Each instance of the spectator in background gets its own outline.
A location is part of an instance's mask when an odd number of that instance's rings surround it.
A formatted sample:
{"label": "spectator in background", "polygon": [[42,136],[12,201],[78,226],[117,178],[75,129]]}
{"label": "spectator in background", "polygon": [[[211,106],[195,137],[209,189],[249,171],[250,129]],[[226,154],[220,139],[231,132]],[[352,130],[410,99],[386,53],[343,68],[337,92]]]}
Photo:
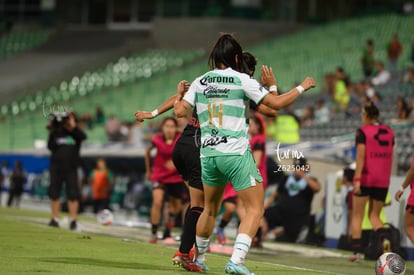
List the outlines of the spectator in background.
{"label": "spectator in background", "polygon": [[374,40],[370,39],[366,41],[366,44],[363,50],[362,56],[361,59],[361,64],[363,72],[364,77],[367,78],[371,77],[374,71],[375,64],[374,51]]}
{"label": "spectator in background", "polygon": [[109,209],[110,207],[109,205],[111,193],[110,192],[114,177],[111,171],[107,167],[106,161],[101,158],[97,160],[96,167],[91,173],[89,177],[89,181],[92,186],[92,195],[94,212],[95,214],[104,209]]}
{"label": "spectator in background", "polygon": [[301,118],[301,126],[310,126],[312,125],[315,118],[315,114],[314,109],[312,106],[308,106],[304,108],[304,110],[303,114]]}
{"label": "spectator in background", "polygon": [[414,67],[414,38],[412,39],[411,48],[411,57],[412,67]]}
{"label": "spectator in background", "polygon": [[106,119],[105,120],[105,115],[103,110],[101,106],[97,106],[95,110],[95,123],[98,125],[102,125],[104,124]]}
{"label": "spectator in background", "polygon": [[414,67],[410,68],[409,68],[405,74],[402,80],[403,91],[414,91]]}
{"label": "spectator in background", "polygon": [[5,181],[9,181],[11,172],[8,167],[8,161],[6,160],[2,160],[0,168],[1,168],[0,173],[0,179],[2,179],[2,181],[0,181],[0,206],[1,204],[1,197],[4,185],[7,182]]}
{"label": "spectator in background", "polygon": [[4,172],[3,174],[3,170],[4,162],[0,163],[0,207],[1,205],[1,200],[2,194],[5,178],[6,176]]}
{"label": "spectator in background", "polygon": [[120,121],[116,118],[116,116],[112,114],[109,119],[105,124],[105,130],[107,135],[108,141],[114,141],[112,142],[120,141],[122,140],[122,136],[121,129],[122,125]]}
{"label": "spectator in background", "polygon": [[144,148],[145,147],[144,142],[144,136],[142,126],[142,122],[138,121],[137,121],[131,126],[130,133],[130,142],[135,146],[140,148]]}
{"label": "spectator in background", "polygon": [[335,74],[331,73],[324,75],[323,90],[325,92],[331,97],[329,98],[333,98],[334,96],[335,82],[335,78],[336,80]]}
{"label": "spectator in background", "polygon": [[350,83],[349,79],[345,73],[344,69],[342,67],[338,67],[336,71],[335,89],[334,92],[334,100],[337,106],[336,109],[340,109],[341,111],[346,112],[347,110],[350,99],[349,90],[348,92],[348,87]]}
{"label": "spectator in background", "polygon": [[[305,158],[301,158],[299,159],[294,159],[293,165],[297,169],[292,173],[285,176],[278,186],[277,191],[265,202],[265,208],[263,232],[264,236],[268,231],[273,229],[277,226],[281,226],[284,228],[283,235],[280,239],[288,242],[296,242],[302,228],[308,226],[310,221],[311,204],[315,193],[319,192],[320,188],[320,184],[316,178],[310,176],[307,162]],[[272,207],[274,201],[278,202]]]}
{"label": "spectator in background", "polygon": [[299,117],[294,113],[293,106],[294,105],[290,104],[284,110],[280,111],[276,118],[275,127],[274,132],[275,130],[275,140],[280,143],[285,144],[295,144],[300,141],[300,137],[299,130],[301,125],[301,121]]}
{"label": "spectator in background", "polygon": [[371,98],[370,100],[377,106],[377,108],[381,110],[381,98],[379,94],[378,93],[374,93],[374,94]]}
{"label": "spectator in background", "polygon": [[[410,112],[408,118],[409,121],[413,124],[414,124],[414,99],[412,99],[410,103]],[[414,129],[413,127],[412,132]]]}
{"label": "spectator in background", "polygon": [[324,99],[321,99],[316,102],[315,116],[314,121],[315,124],[324,124],[329,122],[330,120],[330,112],[328,107],[326,106],[325,101]]}
{"label": "spectator in background", "polygon": [[387,84],[391,79],[391,73],[387,70],[384,67],[384,66],[383,62],[379,61],[377,62],[376,63],[376,74],[371,80],[371,81],[374,86],[378,86]]}
{"label": "spectator in background", "polygon": [[265,119],[266,125],[266,138],[267,140],[271,140],[275,141],[277,137],[276,119],[275,117],[268,116],[267,115]]}
{"label": "spectator in background", "polygon": [[387,45],[388,65],[388,69],[393,73],[395,73],[397,69],[398,61],[403,49],[403,47],[398,38],[398,34],[394,33],[389,44]]}
{"label": "spectator in background", "polygon": [[363,95],[361,97],[361,105],[363,105],[369,102],[373,102],[379,109],[381,104],[379,94],[378,94],[370,81],[366,80],[365,80],[361,82],[363,83],[362,84],[364,91]]}
{"label": "spectator in background", "polygon": [[391,120],[391,123],[396,123],[400,122],[405,121],[409,118],[410,112],[411,111],[405,99],[401,97],[399,97],[397,101],[397,113],[396,117]]}
{"label": "spectator in background", "polygon": [[363,83],[363,88],[365,92],[365,96],[370,100],[373,98],[376,92],[371,82],[367,80],[364,80]]}
{"label": "spectator in background", "polygon": [[86,113],[81,116],[81,119],[79,123],[81,123],[85,126],[81,127],[83,129],[87,128],[85,129],[92,129],[93,127],[93,122],[94,124],[92,117],[89,113]]}
{"label": "spectator in background", "polygon": [[11,173],[10,178],[9,196],[7,204],[9,208],[10,207],[12,206],[14,199],[15,201],[15,206],[19,208],[22,192],[23,194],[23,186],[27,178],[27,174],[24,170],[22,166],[22,164],[20,160],[15,161],[15,166]]}

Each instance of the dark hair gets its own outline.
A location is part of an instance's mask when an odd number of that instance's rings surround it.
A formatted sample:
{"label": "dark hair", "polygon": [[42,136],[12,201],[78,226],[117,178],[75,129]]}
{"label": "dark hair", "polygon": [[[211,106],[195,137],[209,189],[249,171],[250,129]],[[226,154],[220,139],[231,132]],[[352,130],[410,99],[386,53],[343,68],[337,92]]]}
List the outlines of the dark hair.
{"label": "dark hair", "polygon": [[[222,64],[227,67],[231,67],[234,70],[241,72],[243,72],[244,66],[242,47],[237,41],[231,34],[222,34],[217,41],[213,48],[211,52],[208,60],[209,68],[212,69],[219,68],[220,64]],[[237,56],[237,62],[235,61]]]}
{"label": "dark hair", "polygon": [[344,168],[343,171],[343,175],[347,181],[348,181],[352,182],[354,177],[355,171],[354,169],[348,168]]}
{"label": "dark hair", "polygon": [[295,158],[293,161],[293,165],[303,166],[307,165],[307,159],[303,157],[299,158]]}
{"label": "dark hair", "polygon": [[257,63],[257,61],[255,57],[250,53],[248,52],[243,52],[244,69],[243,72],[251,76],[251,78],[254,74]]}
{"label": "dark hair", "polygon": [[344,73],[344,68],[342,67],[337,67],[337,72]]}
{"label": "dark hair", "polygon": [[367,45],[372,46],[374,46],[374,41],[372,39],[368,39],[367,41]]}
{"label": "dark hair", "polygon": [[372,119],[376,119],[378,118],[380,114],[379,110],[376,106],[372,101],[369,101],[363,108],[363,110],[366,114],[367,118]]}
{"label": "dark hair", "polygon": [[407,101],[402,97],[398,97],[397,101],[400,102],[401,102],[402,106],[401,106],[403,110],[408,110],[409,108]]}
{"label": "dark hair", "polygon": [[265,135],[265,128],[266,128],[264,120],[262,116],[258,114],[254,113],[256,114],[251,115],[250,118],[251,119],[259,126],[259,132],[261,135]]}
{"label": "dark hair", "polygon": [[161,123],[160,128],[162,128],[166,122],[170,120],[174,122],[175,126],[178,127],[178,122],[176,118],[171,116],[164,118]]}

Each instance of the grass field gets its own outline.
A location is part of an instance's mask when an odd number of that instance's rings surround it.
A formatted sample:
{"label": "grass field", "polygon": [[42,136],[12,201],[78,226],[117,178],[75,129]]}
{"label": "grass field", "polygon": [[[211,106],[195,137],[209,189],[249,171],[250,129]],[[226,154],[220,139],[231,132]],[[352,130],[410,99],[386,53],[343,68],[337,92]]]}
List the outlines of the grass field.
{"label": "grass field", "polygon": [[[171,257],[177,247],[148,244],[144,242],[148,237],[148,229],[130,228],[115,226],[106,227],[98,225],[93,219],[83,218],[79,222],[85,225],[85,232],[72,232],[63,228],[59,229],[47,227],[48,213],[17,209],[10,209],[2,207],[0,211],[0,274],[153,274],[188,274],[185,270],[171,265]],[[351,274],[355,275],[374,274],[374,261],[362,261],[358,263],[348,263],[344,257],[305,257],[303,251],[316,249],[312,247],[292,245],[290,250],[276,251],[269,249],[265,244],[266,248],[260,251],[252,250],[247,259],[247,267],[256,274],[285,274],[289,275],[332,274]],[[224,274],[224,266],[229,257],[210,253],[207,257],[210,270],[209,274]],[[412,262],[407,262],[408,268],[406,274],[414,274],[414,266]],[[93,234],[88,228],[97,228]],[[321,252],[328,251],[324,248]]]}

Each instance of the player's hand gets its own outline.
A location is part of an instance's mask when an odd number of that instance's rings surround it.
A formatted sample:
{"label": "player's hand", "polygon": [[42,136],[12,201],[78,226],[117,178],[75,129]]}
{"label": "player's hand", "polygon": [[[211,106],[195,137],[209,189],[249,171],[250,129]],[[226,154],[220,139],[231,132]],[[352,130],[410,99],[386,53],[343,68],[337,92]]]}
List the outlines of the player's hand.
{"label": "player's hand", "polygon": [[305,90],[306,91],[310,89],[315,87],[316,85],[316,84],[315,80],[311,77],[306,77],[304,81],[301,84],[301,85]]}
{"label": "player's hand", "polygon": [[182,95],[180,96],[184,96],[184,95],[188,90],[190,86],[190,83],[189,82],[185,80],[182,80],[178,83],[177,88],[177,94]]}
{"label": "player's hand", "polygon": [[265,65],[261,67],[262,74],[261,79],[261,83],[264,87],[265,86],[269,87],[273,85],[277,85],[277,82],[272,70],[272,67],[269,67]]}
{"label": "player's hand", "polygon": [[402,190],[398,190],[395,194],[395,200],[399,202],[402,195],[403,195],[404,191]]}
{"label": "player's hand", "polygon": [[135,115],[135,120],[141,122],[145,120],[143,119],[152,119],[153,117],[152,113],[151,112],[141,111],[137,111],[133,114]]}

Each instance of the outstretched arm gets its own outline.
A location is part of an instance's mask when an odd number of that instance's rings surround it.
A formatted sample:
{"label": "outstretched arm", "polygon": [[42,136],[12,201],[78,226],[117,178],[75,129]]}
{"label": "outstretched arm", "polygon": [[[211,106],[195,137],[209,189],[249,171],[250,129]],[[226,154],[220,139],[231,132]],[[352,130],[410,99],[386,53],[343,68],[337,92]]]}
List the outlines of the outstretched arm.
{"label": "outstretched arm", "polygon": [[293,89],[292,89],[287,93],[280,95],[276,96],[269,94],[268,94],[263,98],[262,103],[267,106],[275,110],[278,110],[283,108],[289,105],[295,101],[297,97],[302,94],[302,92],[309,90],[311,88],[315,87],[315,82],[313,78],[309,77],[307,77],[302,83],[301,85]]}
{"label": "outstretched arm", "polygon": [[[139,110],[135,112],[135,119],[142,122],[145,119],[152,119],[161,114],[166,112],[170,110],[174,107],[174,103],[176,99],[176,95],[174,95],[169,98],[163,103],[151,112]],[[178,85],[177,89],[182,89],[183,91],[187,91],[190,84],[187,81],[183,80],[178,83]]]}

